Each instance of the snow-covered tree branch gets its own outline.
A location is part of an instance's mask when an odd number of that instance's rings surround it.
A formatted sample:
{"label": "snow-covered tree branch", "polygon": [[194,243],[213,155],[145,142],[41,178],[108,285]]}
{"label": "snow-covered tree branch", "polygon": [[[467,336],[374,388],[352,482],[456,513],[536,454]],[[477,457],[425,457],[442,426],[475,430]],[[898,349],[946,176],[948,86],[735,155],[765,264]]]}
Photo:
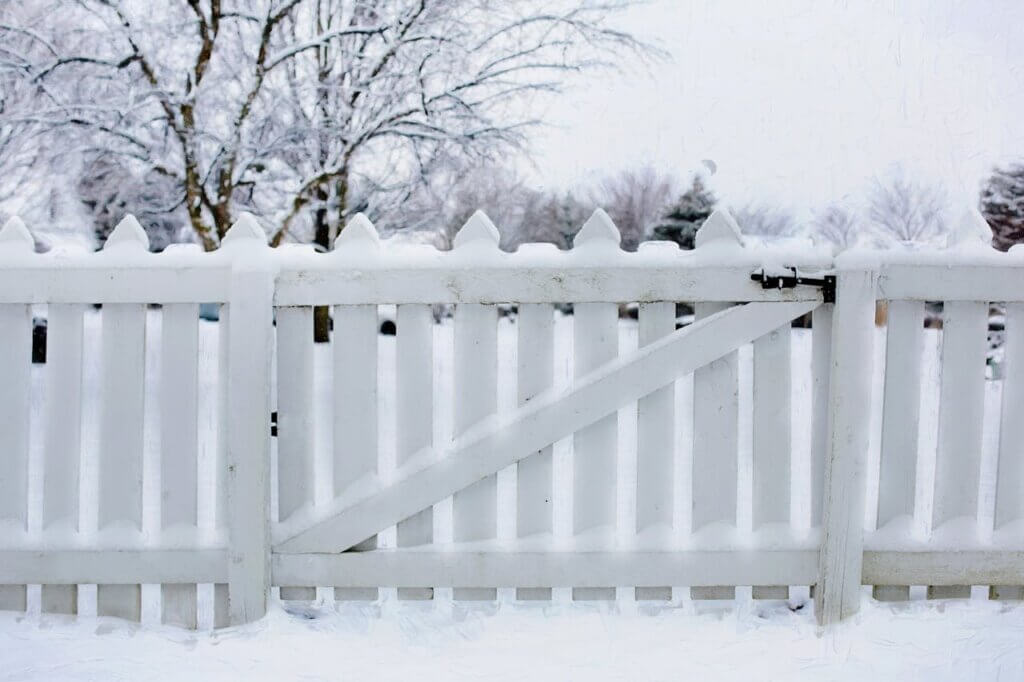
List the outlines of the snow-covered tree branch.
{"label": "snow-covered tree branch", "polygon": [[32,11],[14,7],[0,8],[0,35],[5,77],[16,78],[32,93],[32,105],[5,112],[3,135],[22,140],[25,130],[63,141],[59,153],[78,155],[88,176],[80,179],[95,204],[131,186],[141,188],[137,196],[120,199],[157,222],[184,221],[206,249],[215,248],[241,209],[261,215],[274,243],[289,239],[312,241],[327,249],[350,214],[359,209],[385,220],[394,207],[438,171],[437,159],[457,157],[470,164],[501,157],[522,144],[525,130],[537,122],[529,105],[537,94],[558,92],[569,75],[584,69],[616,66],[624,57],[654,55],[652,49],[608,22],[629,0],[520,0],[498,3],[482,0],[184,0],[156,4],[139,0],[54,0]]}

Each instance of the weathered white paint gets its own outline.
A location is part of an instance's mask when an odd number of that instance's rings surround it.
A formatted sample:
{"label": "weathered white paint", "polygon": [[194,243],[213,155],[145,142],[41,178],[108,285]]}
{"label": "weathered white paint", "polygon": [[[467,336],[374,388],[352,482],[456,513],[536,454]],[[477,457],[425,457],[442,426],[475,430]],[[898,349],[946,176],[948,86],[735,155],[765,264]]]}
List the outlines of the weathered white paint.
{"label": "weathered white paint", "polygon": [[266,261],[265,237],[251,216],[242,216],[225,239],[225,248],[235,248],[236,258],[231,284],[227,413],[227,475],[229,547],[229,618],[234,625],[261,618],[265,612],[270,584],[270,518],[269,433],[273,274]]}
{"label": "weathered white paint", "polygon": [[[280,307],[276,309],[277,389],[277,454],[278,520],[284,520],[303,507],[314,504],[314,476],[313,355],[313,308],[308,306],[296,307]],[[315,589],[299,587],[282,586],[280,597],[285,600],[311,600],[315,598]]]}
{"label": "weathered white paint", "polygon": [[59,526],[77,530],[79,521],[79,474],[81,435],[81,411],[83,311],[81,305],[48,305],[46,425],[60,425],[60,428],[47,428],[45,434],[44,499],[43,528]]}
{"label": "weathered white paint", "polygon": [[995,519],[996,528],[1024,518],[1024,427],[1024,304],[1016,303],[1006,305],[1006,313],[1002,402],[1001,411]]}
{"label": "weathered white paint", "polygon": [[[180,304],[163,305],[161,326],[160,465],[161,496],[160,503],[162,532],[179,531],[195,538],[197,529],[198,465],[198,305],[193,303]],[[194,584],[165,584],[161,586],[162,621],[194,629],[197,625],[197,592]]]}
{"label": "weathered white paint", "polygon": [[873,353],[876,276],[871,270],[848,270],[839,272],[832,340],[829,403],[829,446],[826,461],[823,500],[823,536],[820,552],[818,581],[815,592],[815,607],[819,622],[828,625],[854,614],[859,608],[863,544],[866,460],[868,450]]}
{"label": "weathered white paint", "polygon": [[[431,446],[433,438],[433,315],[428,305],[398,305],[396,319],[396,411],[397,465],[400,469],[418,452]],[[433,537],[433,508],[426,506],[412,511],[406,518],[397,520],[397,546],[414,546],[432,543]],[[428,585],[418,588],[399,590],[398,598],[419,599],[431,599],[434,593]]]}
{"label": "weathered white paint", "polygon": [[[599,534],[606,543],[613,542],[616,523],[616,490],[618,423],[618,415],[613,411],[594,423],[576,432],[573,441],[573,532],[577,537],[587,534]],[[578,380],[595,369],[613,360],[618,354],[618,306],[614,303],[577,303],[574,308],[573,339],[574,375]],[[594,588],[578,586],[573,589],[573,598],[578,600],[597,599],[615,599],[615,588],[610,586]]]}
{"label": "weathered white paint", "polygon": [[334,494],[338,495],[355,482],[366,477],[376,477],[378,473],[378,416],[377,411],[378,383],[378,313],[376,304],[353,306],[338,306],[333,309],[334,331],[332,339],[334,366],[334,427],[333,432]]}
{"label": "weathered white paint", "polygon": [[[377,389],[378,375],[378,313],[376,304],[353,306],[337,306],[333,309],[334,329],[332,337],[334,403],[333,408],[333,490],[335,497],[358,480],[375,480],[379,470]],[[352,590],[336,586],[334,599],[376,599],[378,595],[376,588]],[[353,550],[375,549],[377,545],[377,535],[358,544]],[[355,232],[351,224],[345,228],[351,240]]]}
{"label": "weathered white paint", "polygon": [[922,352],[924,312],[922,303],[914,301],[892,301],[888,303],[885,371],[881,443],[881,468],[879,490],[877,527],[881,527],[901,516],[912,516],[914,512],[915,482],[918,444],[918,421],[920,406],[921,369],[919,360]]}
{"label": "weathered white paint", "polygon": [[[639,534],[646,532],[669,531],[672,527],[674,511],[675,401],[675,384],[671,383],[640,399],[637,404],[637,463],[635,532]],[[643,347],[675,331],[675,304],[666,302],[640,304],[638,319],[638,345]],[[661,586],[637,586],[634,593],[637,600],[671,600],[671,584]]]}
{"label": "weathered white paint", "polygon": [[952,301],[946,303],[943,314],[942,357],[939,426],[933,520],[933,529],[952,519],[977,516],[984,402],[985,365],[987,346],[986,338],[988,303]]}
{"label": "weathered white paint", "polygon": [[[517,404],[521,406],[549,389],[553,382],[554,352],[554,315],[551,305],[526,303],[519,305],[517,319]],[[516,533],[519,538],[553,533],[553,519],[554,499],[552,446],[548,445],[517,463],[516,518]],[[516,599],[542,600],[551,598],[551,587],[519,588],[516,593]]]}
{"label": "weathered white paint", "polygon": [[[83,318],[83,306],[76,304],[48,304],[46,406],[45,424],[50,425],[60,424],[60,428],[47,428],[45,432],[44,452],[43,531],[79,530],[79,475],[80,471]],[[51,585],[40,579],[41,584],[41,607],[44,612],[77,613],[77,585]]]}
{"label": "weathered white paint", "polygon": [[154,548],[131,550],[0,550],[0,583],[23,582],[41,582],[51,585],[97,584],[119,584],[128,576],[141,583],[158,583],[171,584],[200,582],[207,583],[223,582],[228,576],[227,553],[222,549],[165,550]]}
{"label": "weathered white paint", "polygon": [[822,523],[822,515],[825,465],[828,448],[828,426],[832,335],[834,303],[824,303],[812,312],[812,387],[811,461],[810,465],[811,477],[811,527],[820,527]]}
{"label": "weathered white paint", "polygon": [[[791,436],[791,324],[786,324],[753,341],[753,431],[752,523],[754,531],[766,524],[790,525]],[[774,586],[753,586],[752,595],[754,599],[787,599],[789,590],[786,585]]]}
{"label": "weathered white paint", "polygon": [[[454,349],[454,422],[453,435],[457,438],[476,423],[495,413],[497,400],[497,322],[496,307],[477,304],[461,304],[455,312]],[[490,475],[454,493],[452,506],[453,538],[456,543],[495,539],[497,535],[497,475]],[[486,600],[497,598],[493,589],[456,588],[453,594],[455,599]]]}
{"label": "weathered white paint", "polygon": [[352,585],[408,585],[426,581],[438,586],[471,585],[583,587],[589,589],[625,583],[646,587],[675,583],[709,586],[744,584],[776,584],[780,582],[813,583],[815,579],[817,554],[814,550],[762,550],[740,549],[720,551],[699,550],[650,552],[619,551],[513,552],[416,552],[417,562],[409,562],[407,553],[384,550],[360,553],[324,554],[273,554],[274,582],[320,584],[324,582]]}
{"label": "weathered white paint", "polygon": [[[141,304],[105,304],[102,311],[102,359],[103,375],[100,400],[99,505],[99,530],[142,531],[142,476],[146,309]],[[97,589],[97,613],[140,620],[140,585],[99,585]]]}
{"label": "weathered white paint", "polygon": [[28,481],[30,379],[32,336],[32,317],[30,306],[17,304],[0,305],[0,406],[0,521],[27,531],[28,517],[27,503]]}

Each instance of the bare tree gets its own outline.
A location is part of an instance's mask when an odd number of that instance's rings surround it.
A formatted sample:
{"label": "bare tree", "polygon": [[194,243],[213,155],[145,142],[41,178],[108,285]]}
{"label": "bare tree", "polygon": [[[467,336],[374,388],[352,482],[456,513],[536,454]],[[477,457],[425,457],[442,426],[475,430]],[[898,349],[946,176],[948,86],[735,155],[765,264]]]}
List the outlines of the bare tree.
{"label": "bare tree", "polygon": [[908,179],[903,171],[898,171],[887,181],[875,180],[868,197],[868,215],[883,238],[905,243],[934,241],[947,231],[944,216],[947,206],[945,196],[941,188]]}
{"label": "bare tree", "polygon": [[0,42],[9,46],[12,36],[28,37],[13,56],[39,93],[38,105],[17,120],[50,131],[76,131],[75,153],[112,159],[131,168],[135,178],[166,177],[172,194],[156,198],[152,213],[182,214],[205,249],[215,248],[241,208],[265,216],[274,244],[286,238],[312,239],[326,248],[354,210],[380,215],[408,198],[416,186],[437,171],[437,160],[451,154],[477,160],[495,157],[521,145],[525,129],[534,123],[523,103],[538,94],[558,92],[566,76],[581,69],[614,65],[622,52],[646,53],[645,46],[607,22],[629,0],[523,0],[498,4],[489,0],[181,0],[161,4],[135,0],[53,0],[30,17],[11,11],[0,20]]}
{"label": "bare tree", "polygon": [[844,250],[854,245],[862,235],[863,227],[855,213],[841,204],[833,203],[813,215],[811,222],[811,226],[813,233],[832,243],[840,250]]}
{"label": "bare tree", "polygon": [[773,238],[792,236],[796,231],[797,227],[793,215],[784,209],[764,204],[749,203],[741,207],[733,210],[733,216],[743,233],[747,234]]}
{"label": "bare tree", "polygon": [[623,248],[634,251],[640,242],[647,236],[664,213],[676,187],[676,182],[670,175],[660,172],[651,166],[645,166],[637,169],[626,170],[605,179],[593,195],[593,200],[596,205],[604,207],[620,230]]}

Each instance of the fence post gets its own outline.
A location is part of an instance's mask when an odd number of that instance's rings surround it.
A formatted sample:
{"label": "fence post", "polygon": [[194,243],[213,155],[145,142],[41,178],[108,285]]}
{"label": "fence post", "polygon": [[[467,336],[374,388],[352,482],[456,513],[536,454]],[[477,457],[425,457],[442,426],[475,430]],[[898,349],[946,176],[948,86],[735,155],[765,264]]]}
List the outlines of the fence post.
{"label": "fence post", "polygon": [[270,395],[274,274],[264,232],[251,215],[243,214],[224,238],[223,246],[230,254],[232,269],[229,303],[229,351],[227,385],[227,515],[229,544],[228,589],[229,619],[232,626],[253,621],[265,615],[270,585]]}
{"label": "fence post", "polygon": [[823,534],[819,558],[819,577],[815,592],[815,607],[819,625],[829,625],[852,615],[859,610],[862,572],[865,499],[865,473],[869,434],[874,335],[876,271],[862,267],[839,270],[832,333],[828,421],[828,448],[826,456],[823,497]]}

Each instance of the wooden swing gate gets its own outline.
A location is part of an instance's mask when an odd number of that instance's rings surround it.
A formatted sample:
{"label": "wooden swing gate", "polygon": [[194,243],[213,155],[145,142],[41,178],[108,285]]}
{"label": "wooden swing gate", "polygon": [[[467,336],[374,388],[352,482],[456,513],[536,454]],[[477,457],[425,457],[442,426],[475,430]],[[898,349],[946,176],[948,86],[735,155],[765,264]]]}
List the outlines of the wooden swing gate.
{"label": "wooden swing gate", "polygon": [[[368,236],[355,251],[356,232],[336,252],[361,263],[358,273],[343,267],[282,269],[277,281],[278,522],[273,525],[272,578],[284,599],[314,599],[317,587],[333,587],[335,599],[377,599],[380,588],[396,588],[399,599],[495,600],[503,588],[510,599],[557,599],[556,589],[574,600],[614,599],[669,600],[683,586],[697,599],[732,599],[737,586],[753,586],[755,598],[788,598],[790,586],[816,585],[827,610],[830,594],[839,603],[850,585],[830,585],[819,579],[820,531],[795,531],[791,523],[790,332],[792,320],[814,314],[816,397],[827,406],[834,280],[752,279],[767,252],[745,248],[731,217],[717,213],[701,231],[696,251],[685,254],[669,243],[644,244],[637,255],[618,250],[618,232],[602,213],[586,224],[568,254],[543,245],[526,245],[513,255],[499,252],[495,228],[479,214],[460,231],[453,251],[442,256],[430,248],[387,257]],[[333,484],[328,503],[317,505],[310,444],[313,385],[313,305],[333,306]],[[744,539],[738,532],[739,349],[753,343],[753,534]],[[394,413],[381,419],[378,408],[378,304],[396,304]],[[498,408],[499,304],[515,305],[516,405],[500,412]],[[452,305],[451,393],[435,391],[435,304]],[[572,303],[571,383],[554,385],[555,305]],[[684,420],[692,439],[691,481],[685,492],[675,489],[675,440]],[[620,304],[639,303],[637,348],[619,352]],[[619,431],[636,433],[635,489],[623,490]],[[395,468],[382,475],[378,426],[388,418],[395,423]],[[859,307],[839,315],[871,334],[873,300],[865,282]],[[824,477],[827,412],[818,409],[813,478]],[[432,399],[452,400],[450,439],[435,435]],[[571,441],[571,476],[557,476],[555,443]],[[692,412],[677,418],[675,383],[683,379],[692,393]],[[696,320],[687,326],[676,325],[676,301],[694,302]],[[819,251],[786,264],[820,269],[830,263]],[[560,534],[555,503],[561,495],[571,499]],[[857,413],[838,417],[837,426],[854,431]],[[821,525],[821,482],[815,484],[814,514]],[[844,561],[860,561],[860,554],[836,546]],[[871,348],[850,335],[851,349]],[[628,498],[623,516],[618,497]]]}
{"label": "wooden swing gate", "polygon": [[[214,254],[184,247],[150,255],[141,229],[131,217],[120,223],[101,252],[76,256],[33,255],[25,226],[12,220],[0,236],[0,608],[74,613],[78,608],[139,620],[146,598],[164,621],[196,627],[202,602],[214,610],[210,625],[240,624],[260,618],[275,585],[282,599],[311,599],[330,590],[336,600],[375,599],[389,589],[400,599],[672,599],[686,589],[694,599],[732,599],[738,587],[751,587],[754,598],[786,598],[794,587],[812,587],[820,623],[833,623],[857,611],[863,583],[890,597],[904,586],[1023,585],[1024,557],[1010,542],[998,548],[922,542],[864,531],[877,297],[897,302],[887,348],[878,522],[905,519],[916,458],[894,424],[918,396],[918,385],[905,383],[925,300],[973,301],[951,306],[950,358],[943,357],[943,408],[952,414],[961,393],[977,400],[977,301],[1019,301],[1022,269],[1008,254],[989,255],[985,272],[940,251],[932,264],[893,264],[862,256],[836,261],[823,249],[746,244],[728,213],[716,211],[700,230],[693,252],[660,241],[623,253],[615,225],[599,210],[580,230],[570,251],[530,243],[511,254],[499,250],[497,229],[479,212],[457,234],[452,251],[383,242],[362,215],[346,226],[329,255],[296,246],[271,249],[253,218],[243,215]],[[978,498],[948,482],[971,475],[974,421],[939,433],[935,507],[952,519]],[[1003,523],[1019,519],[1019,455],[1000,451],[999,488]],[[1002,422],[1008,444],[1022,420],[1004,414],[1024,383],[1019,365],[1009,365]],[[31,366],[32,319],[45,306],[47,365]],[[314,310],[330,307],[330,343],[314,344]],[[394,306],[395,336],[380,334],[384,306]],[[219,305],[219,322],[198,322],[200,303]],[[638,304],[636,328],[620,322],[623,304]],[[695,320],[676,320],[678,302],[692,303]],[[795,334],[791,322],[811,315],[811,330]],[[799,477],[794,454],[800,439],[806,444]]]}

